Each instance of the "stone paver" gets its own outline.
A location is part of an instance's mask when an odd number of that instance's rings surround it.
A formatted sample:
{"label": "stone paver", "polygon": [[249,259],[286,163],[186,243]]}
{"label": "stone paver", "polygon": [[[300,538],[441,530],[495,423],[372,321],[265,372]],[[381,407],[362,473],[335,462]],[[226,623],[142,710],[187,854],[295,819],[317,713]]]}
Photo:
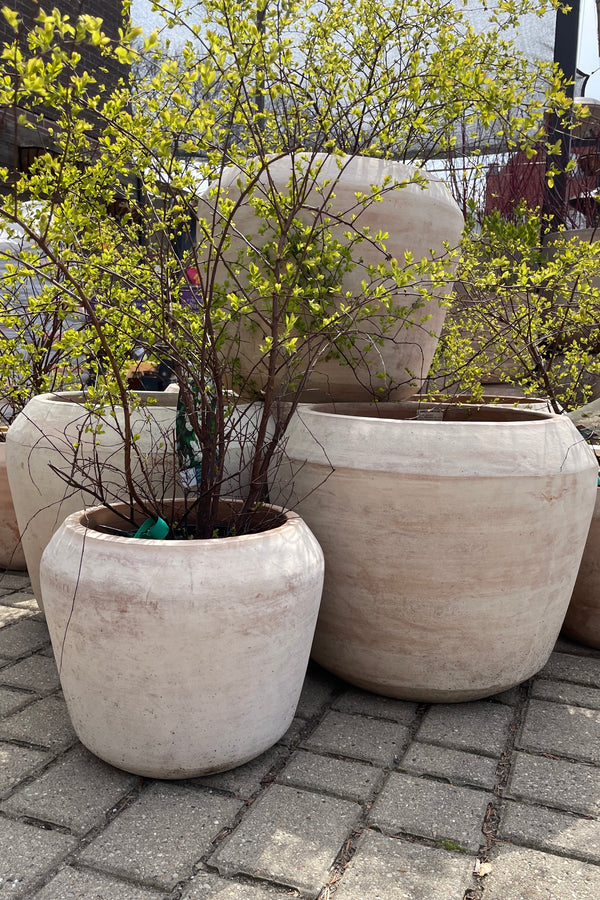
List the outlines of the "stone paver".
{"label": "stone paver", "polygon": [[565,653],[576,655],[600,658],[600,651],[594,648],[586,646],[572,640],[561,633],[554,647],[554,652]]}
{"label": "stone paver", "polygon": [[22,608],[6,605],[0,605],[0,628],[19,621],[26,618],[30,617],[31,614],[29,610]]}
{"label": "stone paver", "polygon": [[137,777],[118,770],[99,760],[81,745],[68,753],[38,779],[16,791],[1,807],[3,811],[16,816],[26,816],[66,827],[76,834],[85,835],[93,826],[102,823],[106,814],[141,780]]}
{"label": "stone paver", "polygon": [[335,900],[462,900],[466,889],[470,886],[473,863],[472,858],[440,849],[420,846],[398,839],[368,831],[361,835],[356,854],[346,868],[335,893]]}
{"label": "stone paver", "polygon": [[306,729],[307,725],[306,721],[300,718],[294,718],[288,730],[281,739],[280,743],[288,746],[296,743],[300,738],[302,734]]}
{"label": "stone paver", "polygon": [[29,618],[16,623],[0,630],[0,656],[12,659],[17,659],[35,651],[49,643],[49,634],[45,623]]}
{"label": "stone paver", "polygon": [[593,709],[600,709],[600,688],[588,687],[568,682],[554,681],[540,678],[533,682],[531,693],[532,698],[548,700],[565,703],[569,705],[577,705]]}
{"label": "stone paver", "polygon": [[494,695],[492,699],[509,706],[517,706],[521,700],[521,690],[519,685],[512,688]]}
{"label": "stone paver", "polygon": [[416,774],[426,774],[447,779],[453,784],[468,785],[485,788],[493,788],[496,782],[497,759],[438,746],[412,742],[401,762],[401,768],[405,771]]}
{"label": "stone paver", "polygon": [[417,734],[417,740],[494,757],[500,757],[506,745],[513,713],[510,707],[497,703],[481,701],[477,703],[443,704],[432,706],[426,714]]}
{"label": "stone paver", "polygon": [[101,874],[70,867],[66,867],[59,872],[42,890],[35,894],[32,900],[167,900],[165,893],[139,887]]}
{"label": "stone paver", "polygon": [[311,663],[308,669],[298,705],[296,715],[300,718],[309,719],[316,715],[320,714],[331,699],[344,683],[315,664]]}
{"label": "stone paver", "polygon": [[372,693],[352,688],[333,701],[332,708],[345,713],[379,717],[410,726],[414,720],[417,704],[411,702],[395,700],[391,698],[376,695]]}
{"label": "stone paver", "polygon": [[34,691],[40,694],[51,693],[61,686],[56,665],[53,659],[45,656],[36,655],[27,658],[13,665],[0,670],[0,682],[11,686]]}
{"label": "stone paver", "polygon": [[502,811],[499,833],[501,837],[514,843],[532,847],[536,849],[554,851],[572,856],[589,862],[600,863],[600,821],[595,819],[579,818],[560,811],[508,801]]}
{"label": "stone paver", "polygon": [[76,740],[76,736],[71,724],[64,699],[56,694],[30,704],[24,709],[0,721],[0,739],[26,742],[45,747],[55,749],[68,746]]}
{"label": "stone paver", "polygon": [[[542,676],[487,700],[453,705],[423,705],[382,697],[349,686],[311,662],[292,726],[275,747],[236,770],[178,783],[141,779],[108,766],[88,753],[75,737],[62,696],[46,627],[36,608],[26,577],[6,575],[11,588],[2,588],[0,571],[0,900],[286,900],[484,900],[596,900],[600,895],[600,652],[561,640]],[[474,876],[475,854],[487,845],[488,875]],[[485,818],[490,801],[499,812]],[[2,610],[10,621],[2,625]]]}
{"label": "stone paver", "polygon": [[502,845],[497,845],[490,857],[492,872],[483,879],[485,886],[484,894],[485,900],[596,900],[600,895],[600,867],[575,860],[534,850]]}
{"label": "stone paver", "polygon": [[0,587],[2,590],[19,591],[24,591],[31,588],[29,576],[25,573],[7,571],[0,573]]}
{"label": "stone paver", "polygon": [[539,672],[539,677],[557,680],[563,680],[600,688],[600,659],[588,658],[569,654],[553,652],[546,666]]}
{"label": "stone paver", "polygon": [[191,780],[191,782],[200,786],[212,787],[231,792],[237,797],[245,799],[251,798],[260,788],[261,784],[273,768],[278,766],[282,759],[288,753],[287,749],[280,746],[276,746],[255,759],[244,765],[228,771]]}
{"label": "stone paver", "polygon": [[6,797],[20,781],[43,766],[49,760],[49,753],[0,742],[0,798]]}
{"label": "stone paver", "polygon": [[345,800],[322,796],[279,785],[272,785],[250,809],[237,829],[211,858],[209,862],[224,874],[238,873],[271,880],[295,888],[313,899],[317,896],[326,880],[331,865],[361,814],[360,806]]}
{"label": "stone paver", "polygon": [[70,836],[36,827],[32,825],[0,818],[0,846],[3,850],[0,854],[0,898],[20,898],[31,897],[32,889],[37,886],[38,880],[58,864],[76,846],[76,839]]}
{"label": "stone paver", "polygon": [[409,732],[406,727],[392,722],[350,715],[332,710],[324,718],[312,735],[302,743],[303,748],[311,750],[334,753],[343,756],[370,761],[383,766],[392,766],[402,754],[409,739]]}
{"label": "stone paver", "polygon": [[374,804],[368,821],[385,832],[409,834],[428,838],[441,843],[449,842],[454,845],[451,849],[464,848],[475,852],[484,841],[481,830],[488,805],[493,798],[492,794],[484,791],[451,785],[400,773],[392,773],[383,790]]}
{"label": "stone paver", "polygon": [[[245,882],[234,881],[208,873],[200,873],[191,880],[189,887],[182,896],[181,900],[294,900],[289,891],[282,892],[276,888]],[[295,897],[299,896],[294,892]]]}
{"label": "stone paver", "polygon": [[81,862],[113,875],[139,881],[149,886],[171,888],[181,880],[192,875],[194,865],[212,847],[211,843],[221,830],[231,824],[242,804],[232,798],[226,798],[198,788],[155,781],[134,803],[118,815],[107,827],[80,855]]}
{"label": "stone paver", "polygon": [[535,801],[541,804],[585,815],[600,816],[600,769],[584,764],[548,758],[517,752],[513,761],[508,789],[505,795],[514,799]]}
{"label": "stone paver", "polygon": [[600,711],[538,700],[531,700],[528,707],[524,724],[521,734],[517,741],[517,747],[524,749],[531,749],[572,758],[576,760],[600,763]]}
{"label": "stone paver", "polygon": [[23,707],[29,703],[33,702],[36,698],[30,693],[0,686],[0,717],[8,715]]}
{"label": "stone paver", "polygon": [[25,608],[35,612],[39,611],[39,608],[32,593],[27,591],[17,591],[3,596],[1,600],[2,605],[11,606],[16,606]]}
{"label": "stone paver", "polygon": [[294,754],[277,779],[281,783],[307,789],[318,790],[359,802],[364,802],[370,799],[383,780],[383,772],[379,769],[362,763],[328,758],[300,750]]}

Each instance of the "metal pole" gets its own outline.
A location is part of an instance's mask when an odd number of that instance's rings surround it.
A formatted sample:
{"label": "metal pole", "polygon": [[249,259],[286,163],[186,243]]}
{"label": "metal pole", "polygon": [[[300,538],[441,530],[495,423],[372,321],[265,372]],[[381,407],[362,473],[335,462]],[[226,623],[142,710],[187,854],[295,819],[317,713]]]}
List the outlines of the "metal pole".
{"label": "metal pole", "polygon": [[[563,120],[553,112],[548,119],[548,142],[553,143],[560,139],[560,151],[558,155],[548,155],[546,161],[546,173],[556,164],[560,172],[554,178],[553,188],[548,187],[546,182],[542,212],[551,219],[553,231],[560,225],[565,225],[568,200],[568,178],[566,167],[570,157],[571,147],[570,116]],[[570,0],[570,7],[566,13],[558,10],[556,14],[554,53],[554,61],[559,67],[563,76],[565,93],[573,100],[574,94],[574,84],[576,75],[580,8],[580,0]]]}

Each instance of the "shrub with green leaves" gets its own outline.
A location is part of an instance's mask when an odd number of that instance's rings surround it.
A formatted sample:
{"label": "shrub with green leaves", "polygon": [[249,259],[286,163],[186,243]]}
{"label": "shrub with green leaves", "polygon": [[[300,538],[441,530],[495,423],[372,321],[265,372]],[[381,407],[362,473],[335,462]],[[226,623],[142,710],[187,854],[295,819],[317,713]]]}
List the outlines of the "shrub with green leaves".
{"label": "shrub with green leaves", "polygon": [[593,234],[578,235],[568,231],[551,233],[540,214],[521,205],[512,221],[504,219],[496,211],[484,218],[479,229],[466,232],[463,241],[456,290],[431,372],[431,382],[439,388],[482,396],[486,381],[519,386],[527,395],[548,396],[556,410],[577,408],[589,400],[600,375],[600,245]]}
{"label": "shrub with green leaves", "polygon": [[[46,123],[50,144],[25,174],[1,170],[0,227],[21,227],[28,243],[9,279],[42,278],[45,310],[55,310],[63,325],[50,343],[72,361],[85,355],[92,375],[86,394],[90,410],[124,407],[123,439],[129,468],[143,469],[129,419],[136,402],[126,377],[137,348],[168,361],[180,389],[180,402],[202,457],[200,482],[189,496],[201,537],[213,533],[233,410],[251,390],[253,374],[241,367],[239,345],[248,330],[255,332],[266,380],[261,388],[262,414],[246,460],[250,484],[241,519],[265,498],[269,470],[284,446],[285,430],[315,363],[324,354],[354,366],[360,355],[357,334],[360,321],[380,315],[380,331],[373,340],[384,342],[398,320],[423,307],[419,327],[427,328],[426,301],[451,277],[449,259],[389,258],[386,232],[371,233],[354,225],[362,207],[379,202],[379,192],[395,192],[400,204],[405,182],[366,185],[346,211],[335,207],[337,175],[314,193],[320,153],[339,160],[338,172],[357,154],[416,163],[410,182],[424,183],[418,169],[431,157],[454,152],[459,131],[484,129],[490,140],[524,148],[544,139],[544,110],[569,107],[556,70],[517,54],[504,29],[524,13],[548,8],[531,0],[503,0],[494,8],[487,33],[475,32],[460,7],[441,0],[388,0],[379,6],[368,0],[203,0],[201,22],[188,18],[183,0],[152,4],[164,10],[164,31],[144,37],[127,27],[116,43],[103,34],[101,21],[86,14],[74,19],[43,7],[26,44],[11,42],[1,48],[0,104],[18,111],[21,124],[34,130],[42,124],[43,110],[53,109],[55,122]],[[132,72],[116,91],[105,88],[101,71],[82,71],[80,48],[89,41]],[[128,479],[127,497],[150,516],[165,508],[149,478]],[[366,245],[377,247],[381,262],[366,266],[356,290],[346,290],[344,275],[361,265]],[[290,154],[294,162],[286,188],[269,184],[269,164]],[[250,205],[259,225],[256,236],[241,235],[235,222],[242,204]],[[164,42],[174,25],[187,36],[176,48]],[[239,173],[236,197],[225,187],[232,165]],[[3,14],[17,34],[21,26],[17,13],[4,6]],[[411,290],[417,276],[429,286],[413,290],[406,307],[397,299]],[[2,316],[8,321],[13,311],[4,291]],[[85,326],[73,327],[73,316],[83,313]],[[12,360],[22,366],[23,355],[15,345]],[[331,227],[340,220],[349,223],[341,233]]]}

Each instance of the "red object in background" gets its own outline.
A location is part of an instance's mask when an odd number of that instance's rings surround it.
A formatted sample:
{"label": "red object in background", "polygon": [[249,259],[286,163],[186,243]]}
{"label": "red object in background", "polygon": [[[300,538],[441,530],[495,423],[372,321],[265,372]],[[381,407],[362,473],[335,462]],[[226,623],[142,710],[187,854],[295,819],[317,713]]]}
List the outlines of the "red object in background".
{"label": "red object in background", "polygon": [[192,266],[185,269],[185,275],[189,283],[192,285],[198,286],[200,283],[200,277],[199,272],[197,268]]}

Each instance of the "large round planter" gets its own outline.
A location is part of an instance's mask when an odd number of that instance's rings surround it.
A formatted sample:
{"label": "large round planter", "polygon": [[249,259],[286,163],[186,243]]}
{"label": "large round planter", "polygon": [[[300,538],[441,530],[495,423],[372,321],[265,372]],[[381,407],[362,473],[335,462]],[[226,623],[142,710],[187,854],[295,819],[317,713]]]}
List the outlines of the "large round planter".
{"label": "large round planter", "polygon": [[427,702],[472,700],[502,691],[530,677],[545,664],[560,631],[582,555],[594,503],[598,468],[593,453],[567,417],[495,406],[427,406],[424,418],[418,419],[423,404],[420,403],[315,405],[301,407],[291,426],[287,449],[293,472],[277,476],[281,491],[292,476],[299,511],[323,546],[327,575],[312,655],[321,665],[357,686],[389,696]]}
{"label": "large round planter", "polygon": [[305,675],[322,588],[323,560],[319,544],[297,514],[283,512],[278,526],[260,533],[202,541],[162,541],[119,537],[94,530],[97,526],[118,521],[109,509],[99,508],[69,515],[44,552],[41,569],[44,604],[65,698],[75,731],[85,746],[110,764],[147,777],[186,778],[234,768],[262,753],[283,735],[292,721]]}
{"label": "large round planter", "polygon": [[[310,226],[327,217],[327,230],[338,242],[347,244],[346,232],[386,233],[385,250],[366,239],[353,249],[355,267],[343,276],[343,291],[358,299],[364,292],[361,283],[368,278],[366,266],[386,265],[391,257],[401,260],[410,251],[416,260],[432,256],[439,260],[448,256],[445,243],[457,247],[465,220],[445,184],[419,170],[428,181],[426,187],[410,183],[397,190],[383,190],[377,202],[360,205],[356,195],[373,196],[373,186],[404,183],[418,170],[398,162],[358,156],[341,158],[325,154],[298,154],[274,159],[257,179],[253,198],[266,197],[273,188],[285,196],[290,195],[290,179],[311,170],[312,185],[297,219]],[[425,277],[420,285],[431,288],[425,301],[414,286],[401,290],[389,284],[394,305],[406,309],[391,326],[381,305],[355,326],[356,344],[343,352],[351,361],[326,358],[325,353],[317,360],[303,398],[314,400],[398,399],[414,395],[428,374],[447,308],[439,303],[452,288],[452,267],[448,267],[449,281],[445,286],[431,287]],[[235,350],[242,382],[252,393],[264,391],[269,371],[259,347],[267,335],[259,315],[246,317],[253,324],[235,337],[241,342]],[[235,214],[235,233],[229,234],[230,246],[222,252],[230,271],[236,268],[239,281],[240,262],[248,243],[258,248],[275,238],[248,200],[242,200]],[[220,192],[235,202],[240,202],[240,184],[245,184],[245,175],[237,166],[226,169],[219,183]],[[212,220],[214,200],[209,195],[200,202],[200,215]],[[282,350],[280,372],[287,372],[287,358]],[[229,277],[222,266],[219,277],[223,280]],[[260,310],[261,296],[252,300]],[[285,375],[277,383],[285,385]]]}
{"label": "large round planter", "polygon": [[17,521],[9,485],[6,467],[6,444],[2,441],[0,445],[0,567],[15,570],[22,570],[26,568],[25,559],[20,539]]}
{"label": "large round planter", "polygon": [[[91,494],[70,488],[50,466],[54,466],[63,472],[70,472],[73,456],[73,444],[77,442],[79,461],[90,463],[97,459],[109,501],[121,499],[124,494],[124,452],[121,434],[123,411],[117,408],[112,415],[107,413],[103,433],[97,436],[82,429],[90,421],[79,392],[40,395],[32,399],[11,425],[7,435],[6,456],[8,475],[33,593],[41,608],[39,577],[39,565],[42,553],[53,534],[66,516],[82,508],[97,503]],[[133,414],[132,426],[139,437],[136,445],[145,458],[145,468],[152,473],[152,491],[158,496],[177,492],[176,474],[178,466],[174,449],[174,436],[177,395],[169,392],[139,392],[145,404]],[[231,429],[232,440],[224,466],[230,474],[223,487],[223,496],[242,496],[248,475],[246,440],[257,424],[259,404],[239,404]]]}
{"label": "large round planter", "polygon": [[585,645],[600,649],[600,488],[597,489],[595,505],[584,553],[563,627],[564,633],[569,637]]}

